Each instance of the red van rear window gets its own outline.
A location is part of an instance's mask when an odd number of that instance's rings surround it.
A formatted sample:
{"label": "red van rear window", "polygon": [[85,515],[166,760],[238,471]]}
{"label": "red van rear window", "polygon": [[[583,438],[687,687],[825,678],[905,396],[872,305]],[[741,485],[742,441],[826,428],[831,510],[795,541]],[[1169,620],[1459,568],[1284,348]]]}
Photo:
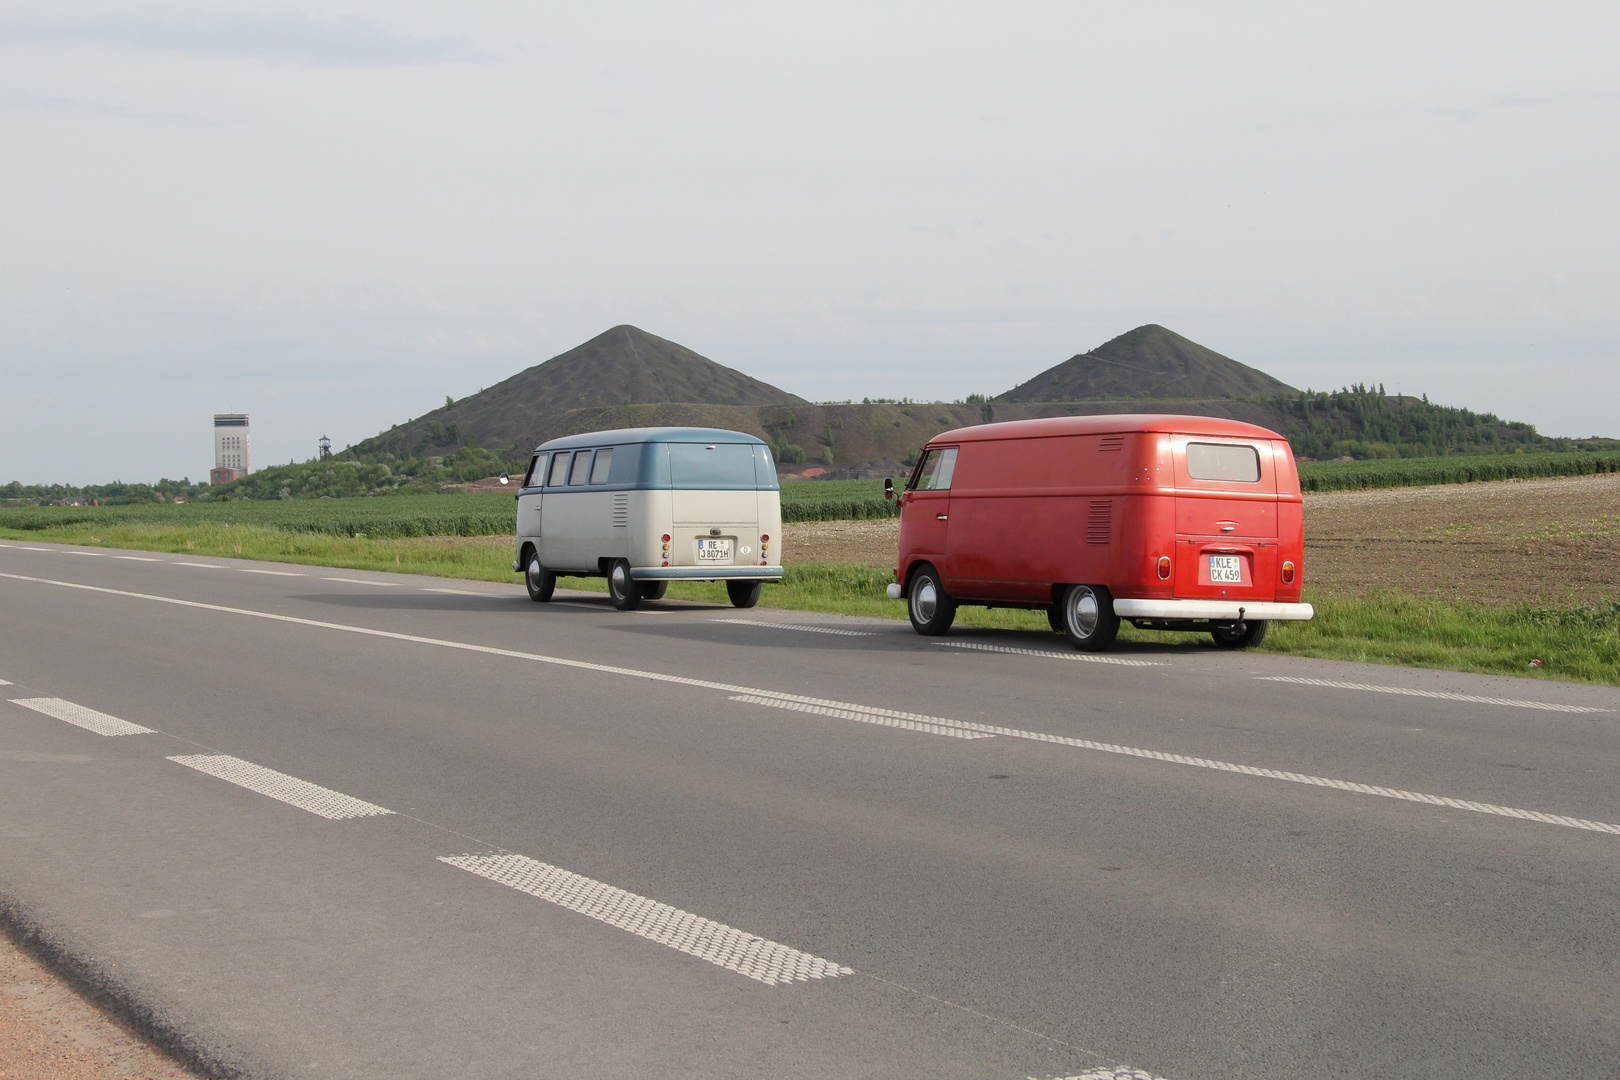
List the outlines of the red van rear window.
{"label": "red van rear window", "polygon": [[1200,480],[1258,482],[1260,478],[1260,468],[1257,450],[1253,446],[1226,444],[1188,443],[1187,448],[1187,469],[1190,477]]}

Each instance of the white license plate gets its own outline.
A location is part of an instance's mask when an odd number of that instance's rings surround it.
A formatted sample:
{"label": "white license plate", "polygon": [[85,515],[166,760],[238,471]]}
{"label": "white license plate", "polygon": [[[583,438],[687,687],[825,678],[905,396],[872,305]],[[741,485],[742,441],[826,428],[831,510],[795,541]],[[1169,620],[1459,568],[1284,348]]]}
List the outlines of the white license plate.
{"label": "white license plate", "polygon": [[732,556],[730,539],[699,538],[698,543],[697,561],[731,561]]}
{"label": "white license plate", "polygon": [[1209,560],[1209,578],[1212,583],[1221,584],[1242,584],[1241,557],[1236,555],[1210,555]]}

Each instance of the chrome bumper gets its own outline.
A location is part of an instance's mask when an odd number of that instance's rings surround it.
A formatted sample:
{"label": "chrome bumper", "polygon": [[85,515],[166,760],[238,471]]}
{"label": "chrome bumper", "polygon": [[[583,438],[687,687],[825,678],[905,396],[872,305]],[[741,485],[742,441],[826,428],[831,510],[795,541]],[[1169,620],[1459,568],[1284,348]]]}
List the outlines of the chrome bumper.
{"label": "chrome bumper", "polygon": [[783,579],[784,569],[779,566],[760,566],[733,566],[708,567],[694,566],[670,567],[632,567],[629,574],[633,580],[738,580],[777,581]]}
{"label": "chrome bumper", "polygon": [[1113,603],[1114,613],[1123,618],[1230,621],[1241,619],[1259,621],[1304,621],[1314,617],[1314,607],[1307,603],[1255,602],[1217,600],[1179,600],[1115,599]]}

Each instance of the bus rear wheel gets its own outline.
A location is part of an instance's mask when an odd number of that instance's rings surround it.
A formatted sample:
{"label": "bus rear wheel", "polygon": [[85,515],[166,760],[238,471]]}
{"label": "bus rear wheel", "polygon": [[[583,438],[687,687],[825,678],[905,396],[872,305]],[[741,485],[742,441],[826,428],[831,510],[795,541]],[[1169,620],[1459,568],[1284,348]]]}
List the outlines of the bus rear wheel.
{"label": "bus rear wheel", "polygon": [[737,608],[751,608],[755,606],[760,598],[762,590],[762,583],[757,581],[726,581],[726,587],[729,599],[733,606]]}
{"label": "bus rear wheel", "polygon": [[614,606],[620,610],[632,610],[638,607],[643,597],[640,585],[631,576],[628,562],[621,559],[614,562],[608,572],[608,585],[610,598]]}

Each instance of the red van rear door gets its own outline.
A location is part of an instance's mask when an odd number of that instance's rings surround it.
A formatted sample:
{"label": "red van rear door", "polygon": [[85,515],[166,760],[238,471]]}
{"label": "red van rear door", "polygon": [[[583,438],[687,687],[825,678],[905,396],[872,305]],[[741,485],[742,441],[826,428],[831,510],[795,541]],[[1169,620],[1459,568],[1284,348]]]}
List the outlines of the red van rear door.
{"label": "red van rear door", "polygon": [[1175,596],[1182,598],[1272,599],[1275,591],[1278,529],[1277,472],[1270,440],[1178,435],[1173,438],[1176,491],[1176,517]]}

